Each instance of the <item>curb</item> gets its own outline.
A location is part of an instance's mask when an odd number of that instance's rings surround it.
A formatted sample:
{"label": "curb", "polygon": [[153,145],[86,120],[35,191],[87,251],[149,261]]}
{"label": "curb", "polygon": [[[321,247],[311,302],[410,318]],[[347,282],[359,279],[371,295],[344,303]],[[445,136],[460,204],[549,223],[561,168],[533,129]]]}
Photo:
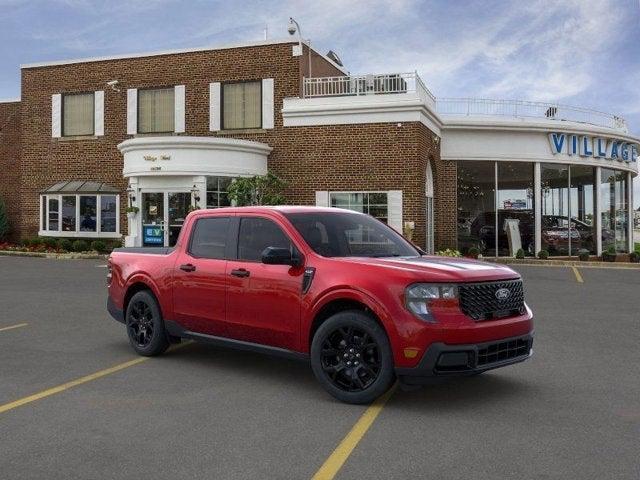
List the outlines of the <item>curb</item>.
{"label": "curb", "polygon": [[482,260],[495,263],[511,265],[519,265],[545,267],[575,267],[590,268],[613,269],[640,269],[640,263],[607,262],[597,261],[598,262],[588,261],[558,260],[513,259],[511,258],[500,259],[490,258],[485,258]]}
{"label": "curb", "polygon": [[64,260],[86,259],[97,260],[107,260],[109,255],[105,255],[96,253],[56,253],[34,252],[24,252],[16,251],[0,250],[0,256],[8,256],[25,257],[42,258]]}

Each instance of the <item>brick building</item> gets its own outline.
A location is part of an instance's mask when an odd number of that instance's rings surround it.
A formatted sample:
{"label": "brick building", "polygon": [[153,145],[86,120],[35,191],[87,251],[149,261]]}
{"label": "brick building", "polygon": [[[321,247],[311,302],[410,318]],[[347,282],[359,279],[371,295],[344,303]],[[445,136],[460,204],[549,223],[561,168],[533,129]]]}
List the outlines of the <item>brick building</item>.
{"label": "brick building", "polygon": [[[286,203],[327,205],[364,211],[409,234],[424,249],[477,247],[486,255],[512,255],[518,246],[532,254],[544,247],[559,255],[587,247],[595,253],[612,244],[622,252],[631,244],[631,179],[637,172],[638,139],[628,135],[623,119],[612,116],[569,107],[531,103],[436,99],[415,73],[353,76],[336,60],[288,40],[221,47],[32,64],[21,67],[21,101],[0,103],[0,194],[6,200],[15,238],[38,235],[55,237],[124,239],[127,245],[172,245],[189,208],[215,208],[229,204],[225,190],[234,177],[274,173],[286,181]],[[140,209],[127,215],[126,206]]]}

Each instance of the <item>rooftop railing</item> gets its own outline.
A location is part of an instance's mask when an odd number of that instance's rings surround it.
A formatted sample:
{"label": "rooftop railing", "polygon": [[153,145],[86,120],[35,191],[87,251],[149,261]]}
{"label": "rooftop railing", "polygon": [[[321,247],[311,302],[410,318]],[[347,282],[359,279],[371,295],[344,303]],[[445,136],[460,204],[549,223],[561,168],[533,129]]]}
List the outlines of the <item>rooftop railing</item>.
{"label": "rooftop railing", "polygon": [[438,98],[436,102],[436,109],[439,114],[444,115],[485,116],[499,116],[521,118],[538,118],[542,119],[575,122],[610,128],[628,132],[627,124],[624,118],[610,114],[591,109],[566,105],[555,103],[537,102],[518,100],[503,100],[468,98]]}
{"label": "rooftop railing", "polygon": [[435,106],[435,96],[430,92],[416,73],[375,74],[352,76],[318,77],[304,78],[303,85],[303,94],[304,98],[322,97],[396,94],[415,93],[425,102]]}

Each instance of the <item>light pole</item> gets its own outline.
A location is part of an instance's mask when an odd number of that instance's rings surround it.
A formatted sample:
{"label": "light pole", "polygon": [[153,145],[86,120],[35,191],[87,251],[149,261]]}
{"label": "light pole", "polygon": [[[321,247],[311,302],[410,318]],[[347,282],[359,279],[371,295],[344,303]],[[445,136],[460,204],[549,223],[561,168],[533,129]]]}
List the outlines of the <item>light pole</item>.
{"label": "light pole", "polygon": [[[298,37],[300,53],[302,56],[303,50],[303,42],[300,25],[296,20],[291,17],[289,18],[288,33],[293,36],[298,32]],[[310,47],[311,41],[307,39],[308,53],[308,77],[311,78],[311,51]]]}

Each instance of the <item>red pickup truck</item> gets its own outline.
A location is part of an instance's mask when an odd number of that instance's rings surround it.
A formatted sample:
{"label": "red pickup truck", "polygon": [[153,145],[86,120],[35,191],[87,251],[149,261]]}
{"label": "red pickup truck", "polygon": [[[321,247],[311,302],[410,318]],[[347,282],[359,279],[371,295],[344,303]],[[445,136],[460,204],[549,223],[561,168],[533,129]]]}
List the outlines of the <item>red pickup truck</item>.
{"label": "red pickup truck", "polygon": [[296,207],[247,207],[195,211],[188,216],[174,248],[127,248],[114,250],[108,261],[108,310],[114,318],[125,324],[130,343],[137,353],[148,356],[163,353],[171,343],[186,338],[211,342],[215,344],[310,360],[312,370],[323,387],[338,399],[352,403],[368,403],[384,393],[397,378],[406,384],[420,384],[431,376],[470,375],[525,360],[531,355],[533,336],[532,314],[524,300],[521,276],[504,266],[463,259],[427,256],[391,228],[368,215],[334,208]]}

